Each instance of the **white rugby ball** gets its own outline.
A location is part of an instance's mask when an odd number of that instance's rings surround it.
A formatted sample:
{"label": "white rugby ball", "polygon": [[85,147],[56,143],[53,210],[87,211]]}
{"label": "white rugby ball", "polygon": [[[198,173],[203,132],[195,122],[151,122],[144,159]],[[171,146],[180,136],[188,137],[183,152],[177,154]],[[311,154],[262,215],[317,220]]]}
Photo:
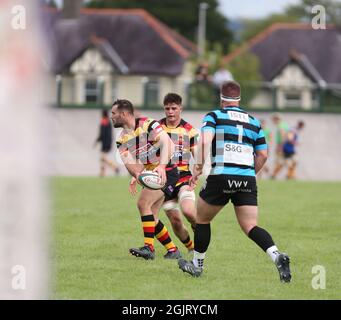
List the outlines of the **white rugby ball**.
{"label": "white rugby ball", "polygon": [[149,171],[145,170],[139,175],[138,180],[140,183],[140,184],[149,189],[156,190],[158,190],[164,187],[164,184],[161,184],[161,179],[157,173],[152,171]]}

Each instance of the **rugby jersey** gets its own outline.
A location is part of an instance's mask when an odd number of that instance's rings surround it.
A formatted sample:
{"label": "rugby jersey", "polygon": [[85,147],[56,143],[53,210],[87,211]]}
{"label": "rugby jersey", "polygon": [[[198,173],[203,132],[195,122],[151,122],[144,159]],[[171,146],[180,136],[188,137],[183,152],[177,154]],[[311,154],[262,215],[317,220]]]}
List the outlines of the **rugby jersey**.
{"label": "rugby jersey", "polygon": [[183,182],[188,181],[191,176],[191,173],[189,168],[189,164],[191,157],[191,152],[198,142],[199,134],[198,130],[194,128],[191,124],[182,119],[177,127],[168,127],[166,123],[166,118],[162,118],[159,122],[167,133],[173,142],[175,146],[175,151],[172,158],[172,163],[177,165],[180,175],[179,184]]}
{"label": "rugby jersey", "polygon": [[136,159],[140,160],[147,170],[152,170],[157,167],[159,163],[160,149],[154,145],[158,142],[158,137],[163,130],[159,122],[153,119],[145,117],[136,118],[134,130],[127,132],[123,130],[116,142],[118,149],[121,155],[128,152]]}
{"label": "rugby jersey", "polygon": [[210,175],[219,174],[234,175],[251,176],[255,176],[254,163],[254,155],[255,151],[267,149],[264,133],[258,120],[247,113],[238,107],[225,107],[224,109],[216,110],[207,114],[203,120],[202,132],[209,131],[215,133],[211,148],[211,163],[212,167]]}

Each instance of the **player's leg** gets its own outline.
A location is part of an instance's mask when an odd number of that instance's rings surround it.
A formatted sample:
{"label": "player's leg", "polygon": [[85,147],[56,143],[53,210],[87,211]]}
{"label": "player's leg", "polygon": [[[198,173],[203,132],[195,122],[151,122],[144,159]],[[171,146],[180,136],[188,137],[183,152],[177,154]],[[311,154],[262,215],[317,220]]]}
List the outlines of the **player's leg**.
{"label": "player's leg", "polygon": [[287,164],[288,170],[287,175],[287,179],[295,179],[296,177],[296,161],[294,155],[291,155],[287,160]]}
{"label": "player's leg", "polygon": [[106,165],[110,167],[115,173],[116,174],[120,173],[119,172],[119,169],[117,165],[113,161],[109,159],[109,151],[107,151],[102,153],[103,155],[103,163],[104,167]]}
{"label": "player's leg", "polygon": [[144,188],[141,192],[138,200],[137,204],[141,217],[142,224],[144,236],[144,246],[140,248],[131,248],[130,251],[133,255],[147,259],[154,259],[154,246],[155,224],[155,219],[152,210],[152,206],[157,202],[165,196],[161,190],[152,190]]}
{"label": "player's leg", "polygon": [[275,179],[282,169],[284,165],[284,161],[282,152],[278,152],[276,153],[275,166],[273,172],[271,176],[272,179]]}
{"label": "player's leg", "polygon": [[177,203],[176,200],[171,200],[169,201],[168,201],[163,204],[163,208],[166,214],[167,215],[172,226],[172,228],[175,234],[178,238],[185,246],[188,250],[193,250],[194,246],[189,234],[189,233],[183,221],[181,212],[180,211]]}
{"label": "player's leg", "polygon": [[211,233],[210,222],[215,216],[224,206],[222,205],[212,205],[208,203],[200,197],[199,197],[197,205],[197,221],[194,236],[194,254],[193,261],[190,262],[183,259],[179,259],[178,264],[181,270],[190,274],[193,276],[197,277],[201,275],[204,265],[204,261],[207,249],[210,243]]}
{"label": "player's leg", "polygon": [[167,251],[166,255],[164,257],[167,259],[175,259],[180,257],[181,256],[180,252],[172,240],[170,236],[167,228],[162,222],[159,218],[159,212],[163,204],[164,198],[164,197],[159,200],[153,204],[152,209],[155,221],[155,236],[160,243],[164,246]]}
{"label": "player's leg", "polygon": [[100,161],[100,177],[104,177],[105,175],[105,156],[104,152],[101,152]]}
{"label": "player's leg", "polygon": [[195,200],[195,193],[193,190],[189,192],[189,186],[187,185],[183,185],[180,189],[178,195],[178,199],[180,206],[181,210],[183,214],[191,225],[193,231],[195,230],[196,222],[196,218],[197,212]]}
{"label": "player's leg", "polygon": [[257,205],[243,205],[241,200],[239,203],[234,202],[235,206],[234,207],[237,219],[240,226],[244,233],[269,255],[272,260],[276,265],[280,274],[280,280],[286,282],[290,282],[291,276],[289,266],[289,258],[286,254],[280,253],[271,236],[268,231],[258,226],[258,209]]}

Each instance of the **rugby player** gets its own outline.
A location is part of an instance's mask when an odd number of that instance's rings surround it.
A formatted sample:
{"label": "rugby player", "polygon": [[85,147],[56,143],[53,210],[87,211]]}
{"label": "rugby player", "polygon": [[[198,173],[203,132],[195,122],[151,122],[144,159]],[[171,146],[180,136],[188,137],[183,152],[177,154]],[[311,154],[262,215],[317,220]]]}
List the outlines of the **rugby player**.
{"label": "rugby player", "polygon": [[195,194],[193,190],[189,190],[189,181],[192,176],[189,166],[190,158],[195,155],[199,135],[196,129],[189,123],[182,119],[181,114],[183,110],[182,99],[178,94],[170,93],[165,96],[163,104],[166,117],[160,120],[160,123],[171,138],[175,146],[175,153],[172,161],[177,164],[180,176],[173,194],[165,196],[163,207],[171,223],[173,230],[176,235],[189,251],[193,250],[194,246],[187,229],[183,222],[182,217],[177,205],[178,203],[182,213],[190,224],[193,230],[195,230],[196,220],[196,215]]}
{"label": "rugby player", "polygon": [[[199,135],[196,129],[190,124],[180,117],[183,109],[181,96],[175,93],[168,93],[164,98],[163,104],[166,117],[159,121],[163,128],[168,134],[172,140],[175,146],[175,152],[171,161],[177,165],[180,175],[175,187],[173,193],[165,195],[164,203],[153,206],[153,213],[155,215],[161,204],[170,221],[174,232],[179,239],[190,252],[195,248],[185,225],[182,218],[182,213],[190,224],[193,230],[195,229],[196,215],[195,194],[193,190],[189,190],[189,180],[192,175],[189,168],[189,164],[191,157],[195,152]],[[130,193],[136,194],[136,179],[132,178],[129,189]],[[181,213],[179,209],[180,205]]]}
{"label": "rugby player", "polygon": [[289,265],[289,257],[284,253],[279,252],[270,234],[258,225],[257,187],[255,175],[262,167],[267,159],[267,147],[264,135],[258,120],[239,108],[240,94],[240,87],[238,83],[233,81],[224,82],[221,89],[221,108],[207,114],[203,120],[202,134],[198,146],[199,162],[195,165],[190,183],[192,188],[196,185],[198,178],[202,173],[204,163],[210,149],[211,151],[211,171],[200,193],[197,205],[197,221],[194,238],[194,254],[193,261],[187,261],[183,259],[178,260],[179,269],[197,277],[201,275],[203,270],[205,255],[209,245],[211,236],[210,223],[217,213],[231,200],[233,204],[238,223],[247,236],[251,239],[269,255],[279,271],[280,280],[284,282],[290,282],[291,276]]}
{"label": "rugby player", "polygon": [[171,256],[174,252],[177,256],[181,256],[177,248],[169,236],[168,232],[159,219],[153,215],[152,207],[159,203],[164,198],[164,194],[172,194],[179,176],[177,167],[169,162],[174,151],[174,144],[158,122],[152,119],[144,117],[135,118],[134,113],[134,109],[131,101],[123,100],[116,100],[113,104],[111,117],[114,128],[124,128],[117,140],[117,146],[123,162],[128,171],[136,180],[144,169],[152,170],[158,173],[163,183],[166,183],[162,190],[152,190],[145,188],[141,191],[137,204],[141,217],[144,235],[144,246],[137,248],[132,248],[129,250],[131,254],[137,257],[141,257],[147,260],[154,259],[155,255],[154,244],[155,231],[159,223],[163,226],[165,245]]}

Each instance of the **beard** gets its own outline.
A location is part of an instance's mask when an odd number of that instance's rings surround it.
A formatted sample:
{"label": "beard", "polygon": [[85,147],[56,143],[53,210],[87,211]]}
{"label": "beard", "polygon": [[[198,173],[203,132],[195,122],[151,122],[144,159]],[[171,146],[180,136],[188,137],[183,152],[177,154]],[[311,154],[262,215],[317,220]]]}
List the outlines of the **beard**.
{"label": "beard", "polygon": [[121,123],[115,122],[117,123],[113,124],[113,127],[116,128],[122,128],[123,126],[123,124]]}
{"label": "beard", "polygon": [[120,119],[116,119],[114,122],[113,119],[111,119],[112,121],[113,127],[116,128],[122,128],[123,127],[123,123],[118,120]]}

